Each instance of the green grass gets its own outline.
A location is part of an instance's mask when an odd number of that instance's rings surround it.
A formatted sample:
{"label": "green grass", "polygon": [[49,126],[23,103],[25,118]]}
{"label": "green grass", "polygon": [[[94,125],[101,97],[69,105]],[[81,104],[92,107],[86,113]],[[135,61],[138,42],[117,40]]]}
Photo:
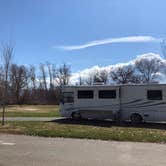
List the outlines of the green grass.
{"label": "green grass", "polygon": [[153,129],[141,127],[121,126],[111,125],[108,127],[97,126],[85,124],[73,124],[69,123],[69,124],[64,123],[52,122],[7,122],[5,126],[0,126],[0,133],[10,133],[21,134],[37,136],[52,137],[57,137],[74,138],[78,138],[97,139],[106,140],[127,141],[149,142],[166,143],[166,130],[164,129]]}
{"label": "green grass", "polygon": [[[6,111],[5,116],[8,117],[58,117],[60,116],[59,111],[59,106],[55,105],[24,105],[20,106],[16,105],[11,105],[6,108]],[[1,109],[0,116],[1,117],[2,115],[2,111]]]}

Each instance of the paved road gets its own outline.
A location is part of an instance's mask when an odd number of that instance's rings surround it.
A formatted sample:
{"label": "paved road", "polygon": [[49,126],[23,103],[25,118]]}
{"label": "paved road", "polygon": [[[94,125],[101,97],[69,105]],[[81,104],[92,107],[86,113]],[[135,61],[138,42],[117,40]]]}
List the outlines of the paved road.
{"label": "paved road", "polygon": [[57,117],[7,117],[6,116],[5,121],[51,121],[60,119],[64,119],[65,118]]}
{"label": "paved road", "polygon": [[26,136],[14,135],[8,135],[0,134],[0,166],[63,166],[124,166],[166,166],[166,144],[139,143],[123,142],[108,141],[90,140],[71,139],[55,138],[47,138]]}

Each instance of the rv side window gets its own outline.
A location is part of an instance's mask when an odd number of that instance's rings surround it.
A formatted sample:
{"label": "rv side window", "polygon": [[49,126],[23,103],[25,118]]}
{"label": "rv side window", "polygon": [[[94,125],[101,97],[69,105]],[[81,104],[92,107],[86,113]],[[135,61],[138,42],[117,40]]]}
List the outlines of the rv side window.
{"label": "rv side window", "polygon": [[148,90],[147,93],[147,99],[152,100],[162,100],[162,90]]}
{"label": "rv side window", "polygon": [[116,90],[100,90],[99,93],[99,98],[102,99],[112,99],[116,98]]}
{"label": "rv side window", "polygon": [[63,95],[63,102],[66,103],[73,103],[74,101],[74,93],[72,92],[64,92]]}
{"label": "rv side window", "polygon": [[89,99],[93,98],[94,94],[95,93],[91,90],[79,90],[78,93],[78,99]]}

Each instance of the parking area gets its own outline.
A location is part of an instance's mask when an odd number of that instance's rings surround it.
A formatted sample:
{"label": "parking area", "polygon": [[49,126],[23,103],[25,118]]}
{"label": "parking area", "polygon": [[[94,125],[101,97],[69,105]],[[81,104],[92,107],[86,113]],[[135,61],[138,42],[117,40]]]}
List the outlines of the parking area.
{"label": "parking area", "polygon": [[165,144],[126,142],[107,141],[80,139],[51,138],[37,137],[18,135],[12,135],[0,134],[0,166],[23,166],[21,165],[28,166],[32,165],[39,166],[43,166],[47,165],[52,166],[71,166],[75,165],[80,166],[95,166],[108,165],[121,166],[119,165],[127,166],[131,165],[140,166],[157,166],[166,166],[166,146]]}

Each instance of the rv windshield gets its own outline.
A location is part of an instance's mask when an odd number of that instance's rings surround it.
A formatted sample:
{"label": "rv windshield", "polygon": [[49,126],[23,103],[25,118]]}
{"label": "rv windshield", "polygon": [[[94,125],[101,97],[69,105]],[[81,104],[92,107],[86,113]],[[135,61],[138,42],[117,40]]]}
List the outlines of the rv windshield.
{"label": "rv windshield", "polygon": [[72,92],[64,92],[63,95],[63,103],[73,103],[74,101],[74,93]]}

